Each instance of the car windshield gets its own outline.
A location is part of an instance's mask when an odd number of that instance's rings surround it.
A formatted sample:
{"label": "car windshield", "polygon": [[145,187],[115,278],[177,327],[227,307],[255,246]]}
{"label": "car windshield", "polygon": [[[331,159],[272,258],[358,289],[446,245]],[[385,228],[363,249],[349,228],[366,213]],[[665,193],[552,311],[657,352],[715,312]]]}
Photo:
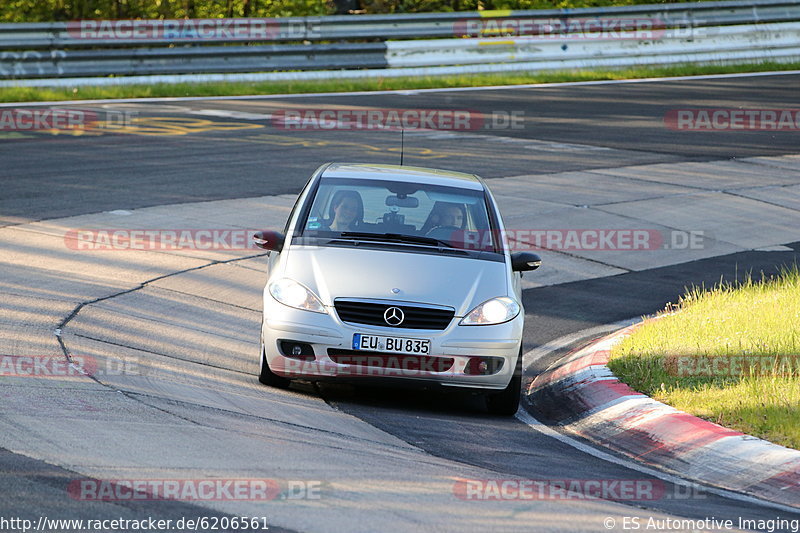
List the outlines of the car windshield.
{"label": "car windshield", "polygon": [[357,240],[393,242],[479,251],[496,251],[495,241],[483,191],[416,183],[338,178],[322,178],[310,208],[299,225],[303,237],[332,237]]}

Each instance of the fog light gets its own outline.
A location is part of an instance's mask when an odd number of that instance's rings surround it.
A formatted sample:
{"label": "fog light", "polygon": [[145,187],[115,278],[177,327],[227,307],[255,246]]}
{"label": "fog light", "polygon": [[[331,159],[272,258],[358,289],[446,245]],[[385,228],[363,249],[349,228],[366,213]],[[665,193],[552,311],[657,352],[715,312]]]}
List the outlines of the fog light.
{"label": "fog light", "polygon": [[489,375],[494,374],[500,371],[504,363],[504,359],[500,357],[489,356],[483,357],[475,356],[470,358],[463,372],[468,375]]}
{"label": "fog light", "polygon": [[307,343],[288,340],[280,340],[278,344],[282,355],[292,358],[307,361],[314,361],[315,359],[314,351],[311,345]]}

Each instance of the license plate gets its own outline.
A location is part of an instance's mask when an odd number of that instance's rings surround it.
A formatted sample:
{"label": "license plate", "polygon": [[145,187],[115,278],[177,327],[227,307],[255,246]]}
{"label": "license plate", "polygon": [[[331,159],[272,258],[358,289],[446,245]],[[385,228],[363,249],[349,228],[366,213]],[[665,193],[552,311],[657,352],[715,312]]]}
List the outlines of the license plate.
{"label": "license plate", "polygon": [[381,352],[425,355],[429,354],[430,348],[430,339],[422,339],[368,335],[355,333],[353,337],[353,341],[352,346],[354,350],[376,351]]}

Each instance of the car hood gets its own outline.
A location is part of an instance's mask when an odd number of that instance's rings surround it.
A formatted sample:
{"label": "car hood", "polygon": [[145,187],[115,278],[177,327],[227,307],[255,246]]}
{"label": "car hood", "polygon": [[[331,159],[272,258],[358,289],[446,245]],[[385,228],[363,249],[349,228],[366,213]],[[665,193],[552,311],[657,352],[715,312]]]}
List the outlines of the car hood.
{"label": "car hood", "polygon": [[[301,283],[316,293],[327,307],[337,298],[364,298],[424,303],[454,307],[457,316],[462,316],[481,303],[495,297],[508,295],[506,263],[460,256],[348,247],[293,247],[287,255],[283,275]],[[391,289],[400,289],[394,294]]]}

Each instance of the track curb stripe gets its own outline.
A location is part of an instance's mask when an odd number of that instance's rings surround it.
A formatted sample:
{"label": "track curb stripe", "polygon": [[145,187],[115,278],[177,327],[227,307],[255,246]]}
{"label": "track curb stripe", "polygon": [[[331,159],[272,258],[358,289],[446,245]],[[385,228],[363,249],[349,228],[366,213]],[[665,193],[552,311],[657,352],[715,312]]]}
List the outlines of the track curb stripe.
{"label": "track curb stripe", "polygon": [[595,340],[584,348],[567,355],[533,380],[526,393],[537,414],[559,425],[562,429],[637,460],[692,480],[747,494],[800,509],[800,451],[783,447],[710,422],[677,410],[635,391],[617,379],[606,365],[612,346],[637,328],[636,324]]}

